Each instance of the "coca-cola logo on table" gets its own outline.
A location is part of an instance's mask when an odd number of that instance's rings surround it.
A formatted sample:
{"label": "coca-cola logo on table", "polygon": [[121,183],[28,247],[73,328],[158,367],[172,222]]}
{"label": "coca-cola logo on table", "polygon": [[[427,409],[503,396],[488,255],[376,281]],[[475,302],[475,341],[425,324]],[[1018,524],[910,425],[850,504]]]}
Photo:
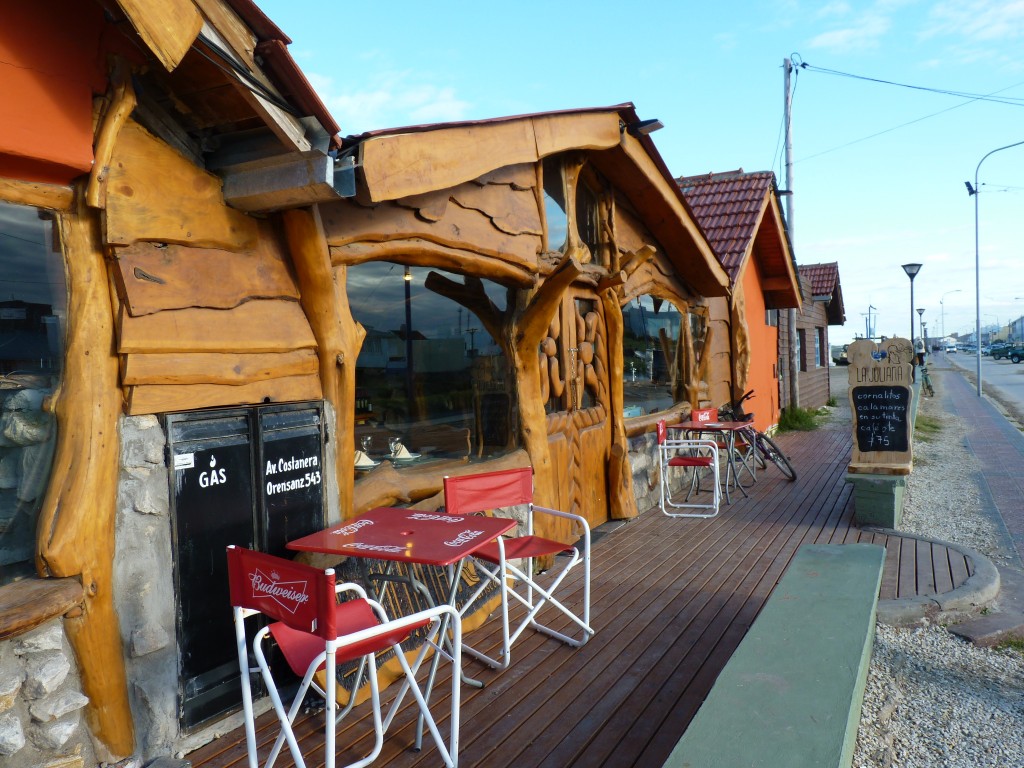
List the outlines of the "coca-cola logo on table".
{"label": "coca-cola logo on table", "polygon": [[307,580],[281,581],[280,575],[275,571],[271,571],[269,576],[256,569],[249,576],[252,585],[254,598],[269,598],[288,611],[293,614],[309,600],[308,589],[308,584]]}

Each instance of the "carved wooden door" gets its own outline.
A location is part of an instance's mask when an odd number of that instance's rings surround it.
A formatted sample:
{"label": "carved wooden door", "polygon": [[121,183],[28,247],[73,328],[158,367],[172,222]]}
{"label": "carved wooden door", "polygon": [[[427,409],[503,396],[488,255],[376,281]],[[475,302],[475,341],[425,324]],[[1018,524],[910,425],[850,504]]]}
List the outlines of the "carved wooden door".
{"label": "carved wooden door", "polygon": [[593,293],[582,289],[572,288],[566,294],[541,346],[542,389],[547,401],[547,429],[549,446],[559,495],[559,508],[584,516],[592,527],[608,520],[607,473],[611,434],[606,326],[600,301]]}

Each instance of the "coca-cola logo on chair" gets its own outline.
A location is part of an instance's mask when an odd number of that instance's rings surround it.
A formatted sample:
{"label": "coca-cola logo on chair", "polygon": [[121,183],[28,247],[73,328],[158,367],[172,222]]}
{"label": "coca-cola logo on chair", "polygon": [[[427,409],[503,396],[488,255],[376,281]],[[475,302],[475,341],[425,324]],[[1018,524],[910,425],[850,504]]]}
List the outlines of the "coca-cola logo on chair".
{"label": "coca-cola logo on chair", "polygon": [[253,598],[271,599],[286,610],[293,614],[309,601],[308,588],[307,580],[282,581],[279,573],[275,570],[270,571],[269,576],[257,568],[249,576],[253,590]]}

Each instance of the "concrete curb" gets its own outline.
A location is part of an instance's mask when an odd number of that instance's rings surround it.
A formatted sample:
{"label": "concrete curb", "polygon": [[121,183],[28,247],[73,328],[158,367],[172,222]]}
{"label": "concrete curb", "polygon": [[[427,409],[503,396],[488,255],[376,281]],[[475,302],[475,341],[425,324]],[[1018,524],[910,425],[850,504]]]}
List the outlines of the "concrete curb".
{"label": "concrete curb", "polygon": [[961,553],[971,561],[975,572],[959,587],[949,592],[936,595],[882,600],[878,601],[877,618],[880,623],[896,627],[912,625],[924,621],[945,623],[962,621],[980,615],[981,611],[998,596],[1000,589],[1000,577],[997,568],[989,558],[965,546],[895,530],[875,527],[864,528],[889,535],[908,537],[950,548]]}

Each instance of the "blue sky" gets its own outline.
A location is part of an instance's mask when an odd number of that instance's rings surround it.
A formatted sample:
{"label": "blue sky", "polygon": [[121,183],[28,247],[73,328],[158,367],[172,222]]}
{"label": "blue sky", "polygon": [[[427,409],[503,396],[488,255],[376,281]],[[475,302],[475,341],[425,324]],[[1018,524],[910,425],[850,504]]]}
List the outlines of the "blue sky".
{"label": "blue sky", "polygon": [[[621,2],[419,2],[359,3],[282,0],[256,1],[293,41],[290,50],[346,135],[381,128],[634,102],[641,118],[660,118],[666,127],[652,137],[674,176],[733,170],[775,170],[782,188],[783,59],[793,55],[810,66],[798,73],[793,101],[793,231],[798,264],[838,261],[848,323],[829,330],[833,344],[863,333],[870,305],[877,333],[907,335],[910,329],[910,282],[899,265],[916,261],[924,265],[914,283],[915,306],[923,308],[929,336],[973,330],[975,314],[975,206],[964,185],[987,152],[1024,139],[1024,3],[981,0],[892,0],[870,3],[796,1],[694,3],[653,0],[632,6]],[[979,226],[981,324],[993,326],[1024,314],[1021,223],[1024,200],[1024,148],[996,152],[982,163]],[[1008,104],[891,86],[825,73],[823,69],[927,88],[1022,101]]]}

